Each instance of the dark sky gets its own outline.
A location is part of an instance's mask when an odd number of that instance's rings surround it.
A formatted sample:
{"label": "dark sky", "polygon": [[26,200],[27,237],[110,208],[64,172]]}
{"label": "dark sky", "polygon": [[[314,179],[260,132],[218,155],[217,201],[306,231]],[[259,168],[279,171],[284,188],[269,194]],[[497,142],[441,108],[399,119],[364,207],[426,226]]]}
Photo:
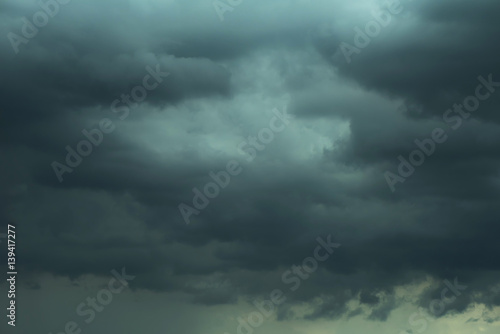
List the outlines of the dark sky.
{"label": "dark sky", "polygon": [[[253,301],[267,299],[275,288],[286,292],[286,298],[253,334],[392,333],[498,333],[500,326],[500,206],[500,2],[496,0],[385,1],[307,0],[126,0],[59,0],[3,0],[0,7],[0,73],[2,233],[6,233],[8,222],[17,228],[17,328],[1,324],[9,333],[60,333],[68,322],[76,321],[83,333],[211,334],[238,333],[238,319],[257,311]],[[89,324],[74,310],[89,297],[95,297],[122,268],[135,277]],[[291,267],[314,255],[319,238],[340,244],[293,292],[283,278]],[[442,302],[443,290],[456,279],[463,288],[452,301]],[[436,300],[446,307],[438,315],[433,311]],[[5,306],[8,286],[0,283]]]}

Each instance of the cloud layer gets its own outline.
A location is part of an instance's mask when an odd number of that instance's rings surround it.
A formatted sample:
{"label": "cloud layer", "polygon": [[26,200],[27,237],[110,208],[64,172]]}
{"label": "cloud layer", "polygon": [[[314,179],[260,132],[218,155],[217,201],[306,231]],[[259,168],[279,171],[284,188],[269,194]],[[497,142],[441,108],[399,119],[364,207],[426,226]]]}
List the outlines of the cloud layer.
{"label": "cloud layer", "polygon": [[[18,249],[19,267],[30,286],[57,290],[50,280],[108,277],[111,269],[125,267],[137,277],[129,287],[138,294],[185,293],[188,307],[238,305],[245,300],[268,296],[273,289],[283,285],[280,274],[313,253],[317,237],[330,235],[343,246],[282,305],[276,319],[284,322],[359,317],[383,323],[412,297],[412,304],[425,307],[442,293],[443,281],[456,278],[468,288],[443,314],[462,313],[477,304],[495,311],[500,306],[498,245],[500,184],[499,118],[500,90],[494,84],[490,95],[455,131],[443,119],[444,112],[475,93],[479,75],[500,83],[498,1],[400,1],[401,11],[348,62],[339,46],[343,43],[356,44],[356,26],[362,30],[387,5],[378,1],[245,1],[225,13],[222,22],[210,1],[73,1],[59,7],[59,12],[26,43],[18,44],[18,53],[7,36],[0,41],[0,99],[2,142],[2,221],[17,225],[23,246]],[[406,157],[417,148],[414,140],[428,138],[436,127],[445,130],[449,138],[392,193],[384,175],[387,170],[397,174],[400,155]],[[201,190],[211,180],[210,173],[224,171],[229,161],[236,160],[243,170],[186,225],[179,210],[179,203],[193,205],[194,188]],[[67,145],[76,150],[85,130],[94,130],[105,117],[116,126],[60,183],[51,164],[55,161],[66,165]],[[8,0],[0,9],[0,35],[23,34],[23,16],[33,23],[33,15],[42,9],[37,2]],[[142,84],[148,68],[158,68],[170,74],[122,119],[112,105]],[[264,146],[258,134],[271,123],[275,109],[290,115],[290,123]],[[242,151],[240,144],[255,138],[264,148],[254,144],[255,158]]]}

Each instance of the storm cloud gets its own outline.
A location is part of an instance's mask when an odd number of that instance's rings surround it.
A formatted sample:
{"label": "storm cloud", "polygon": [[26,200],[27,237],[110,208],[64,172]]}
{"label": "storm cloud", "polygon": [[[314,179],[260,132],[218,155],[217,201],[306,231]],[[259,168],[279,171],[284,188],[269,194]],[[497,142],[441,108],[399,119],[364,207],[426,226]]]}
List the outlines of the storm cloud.
{"label": "storm cloud", "polygon": [[[18,326],[27,331],[59,332],[75,314],[75,306],[88,295],[95,295],[111,278],[110,270],[124,268],[136,278],[86,330],[92,333],[128,332],[163,333],[166,325],[161,312],[166,313],[171,329],[180,332],[237,333],[237,318],[255,310],[253,300],[268,299],[274,288],[287,291],[285,300],[259,332],[324,332],[329,323],[339,332],[354,333],[381,324],[373,333],[420,329],[407,319],[421,307],[428,312],[428,334],[441,332],[445,325],[458,330],[483,328],[488,333],[497,332],[500,302],[499,211],[500,189],[500,45],[499,2],[484,0],[325,1],[254,0],[226,6],[222,21],[212,0],[56,1],[7,1],[0,5],[0,99],[2,142],[2,234],[10,223],[17,227],[17,261],[20,293]],[[318,237],[328,238],[342,245],[292,292],[283,273],[314,254]],[[411,166],[410,154],[438,128],[447,136],[419,166]],[[433,314],[431,305],[455,279],[467,287],[441,312]],[[478,84],[486,96],[471,113],[453,111],[454,106],[477,93]],[[36,14],[50,4],[57,7],[44,25],[36,26]],[[191,208],[189,225],[179,207],[183,203]],[[392,188],[387,180],[387,171],[400,178]],[[110,120],[114,130],[103,132],[102,119]],[[82,140],[90,142],[91,154],[82,154]],[[367,30],[371,21],[379,25],[379,33]],[[240,168],[238,174],[227,171],[229,162]],[[58,175],[54,162],[69,169]],[[28,39],[24,34],[35,26],[37,33]],[[414,168],[409,177],[400,175],[403,169]],[[358,50],[346,55],[345,43]],[[12,34],[24,38],[26,42],[13,42]],[[38,312],[50,302],[50,311]],[[397,15],[388,11],[398,5]],[[141,89],[147,94],[138,100]]]}

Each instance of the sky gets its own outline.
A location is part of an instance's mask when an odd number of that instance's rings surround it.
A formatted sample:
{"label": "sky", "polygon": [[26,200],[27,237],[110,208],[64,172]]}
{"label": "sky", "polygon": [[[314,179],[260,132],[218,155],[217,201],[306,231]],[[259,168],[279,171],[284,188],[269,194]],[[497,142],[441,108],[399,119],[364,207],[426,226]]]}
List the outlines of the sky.
{"label": "sky", "polygon": [[[8,229],[15,229],[15,297],[9,297],[13,281],[1,280],[2,333],[183,334],[417,334],[494,334],[500,330],[500,208],[500,45],[500,1],[490,0],[312,0],[106,0],[4,0],[0,5],[1,224],[0,237],[4,277],[8,277]],[[15,299],[15,318],[9,318],[7,309]]]}

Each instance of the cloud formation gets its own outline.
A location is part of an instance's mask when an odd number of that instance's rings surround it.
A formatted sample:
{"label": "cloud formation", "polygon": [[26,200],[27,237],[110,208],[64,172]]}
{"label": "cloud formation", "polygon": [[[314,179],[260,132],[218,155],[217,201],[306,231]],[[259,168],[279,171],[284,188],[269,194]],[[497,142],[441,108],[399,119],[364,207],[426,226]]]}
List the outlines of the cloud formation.
{"label": "cloud formation", "polygon": [[[16,224],[24,246],[19,247],[19,266],[28,286],[59,289],[44,280],[78,280],[89,276],[106,279],[110,269],[125,267],[136,277],[129,289],[150,299],[150,293],[184,294],[190,307],[241,306],[242,301],[263,297],[280,282],[280,273],[308,256],[318,237],[330,235],[343,246],[277,310],[278,321],[336,320],[357,317],[384,323],[410,299],[412,305],[426,307],[443,290],[443,281],[457,278],[469,288],[439,316],[464,313],[474,303],[498,311],[500,270],[498,235],[500,180],[499,122],[500,94],[494,93],[453,132],[443,118],[445,111],[475,92],[479,75],[493,83],[487,89],[500,82],[498,1],[400,1],[404,8],[362,51],[347,62],[339,45],[355,42],[356,29],[375,19],[372,13],[388,9],[382,1],[244,1],[220,19],[211,1],[72,1],[64,5],[28,42],[14,47],[8,33],[22,35],[25,23],[42,7],[35,1],[6,1],[0,8],[0,78],[0,99],[2,142],[2,221]],[[392,193],[383,174],[388,170],[396,173],[400,155],[408,156],[416,147],[415,140],[425,139],[438,127],[447,131],[448,139]],[[179,210],[180,203],[193,203],[193,189],[211,182],[210,173],[226,170],[228,161],[237,161],[243,170],[187,224]],[[104,117],[116,126],[72,172],[59,179],[51,164],[66,161],[66,145],[76,149],[84,130],[96,129]],[[276,110],[290,114],[293,121],[268,143],[250,161],[238,145],[268,126]],[[117,99],[124,108],[123,94],[129,94],[157,66],[170,74],[122,119],[111,107]],[[495,325],[499,318],[484,312],[482,320]],[[179,325],[180,332],[193,328]]]}

